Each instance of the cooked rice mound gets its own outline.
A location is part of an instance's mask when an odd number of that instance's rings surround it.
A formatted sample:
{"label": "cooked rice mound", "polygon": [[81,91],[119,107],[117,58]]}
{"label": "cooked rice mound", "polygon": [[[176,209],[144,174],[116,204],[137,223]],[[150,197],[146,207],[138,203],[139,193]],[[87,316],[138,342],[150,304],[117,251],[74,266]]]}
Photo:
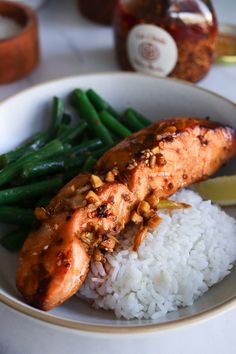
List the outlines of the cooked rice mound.
{"label": "cooked rice mound", "polygon": [[124,238],[116,251],[106,255],[107,261],[105,265],[98,263],[92,263],[91,268],[86,281],[80,290],[79,295],[91,302],[97,308],[113,310],[118,318],[123,317],[127,319],[139,318],[156,319],[170,311],[176,310],[180,307],[189,306],[213,285],[223,279],[230,271],[236,258],[236,220],[229,216],[223,211],[209,201],[203,201],[199,195],[189,190],[182,190],[174,195],[171,199],[190,204],[193,208],[173,211],[171,213],[167,211],[158,213],[163,220],[155,231],[148,234],[136,253],[132,251],[133,238],[128,235]]}

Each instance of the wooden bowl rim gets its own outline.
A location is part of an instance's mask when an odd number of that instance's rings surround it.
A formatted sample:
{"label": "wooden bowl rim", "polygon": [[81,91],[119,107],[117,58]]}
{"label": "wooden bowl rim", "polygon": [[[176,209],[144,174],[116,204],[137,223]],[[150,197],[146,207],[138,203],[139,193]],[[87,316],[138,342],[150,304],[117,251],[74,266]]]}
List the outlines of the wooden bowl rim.
{"label": "wooden bowl rim", "polygon": [[[3,44],[10,42],[13,42],[19,39],[23,36],[28,32],[32,31],[34,26],[36,25],[37,27],[37,20],[36,15],[33,9],[32,9],[28,6],[21,3],[17,3],[13,1],[6,1],[2,0],[4,1],[0,1],[0,15],[2,14],[1,11],[1,5],[6,5],[12,8],[16,8],[24,13],[24,14],[26,18],[26,23],[22,28],[20,32],[15,35],[6,38],[0,39],[0,47],[2,43]],[[5,16],[3,17],[12,18],[9,16]]]}

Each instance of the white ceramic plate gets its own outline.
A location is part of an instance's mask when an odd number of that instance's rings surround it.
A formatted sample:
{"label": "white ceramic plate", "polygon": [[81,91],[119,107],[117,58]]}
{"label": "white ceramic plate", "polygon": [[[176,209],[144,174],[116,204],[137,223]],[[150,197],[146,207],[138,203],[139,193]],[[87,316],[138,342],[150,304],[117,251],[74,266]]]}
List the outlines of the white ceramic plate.
{"label": "white ceramic plate", "polygon": [[[63,79],[47,83],[30,89],[16,95],[0,104],[0,153],[4,152],[15,147],[31,134],[43,128],[49,124],[49,112],[52,96],[57,95],[65,99],[75,87],[89,88],[91,87],[103,96],[119,111],[130,105],[146,115],[153,120],[171,116],[191,116],[204,117],[209,116],[213,119],[236,127],[236,106],[231,102],[219,96],[186,83],[169,79],[161,79],[135,74],[122,74],[118,73],[84,76]],[[193,306],[170,313],[157,321],[133,321],[117,320],[112,313],[101,310],[94,310],[90,306],[74,297],[59,307],[47,313],[35,309],[25,304],[15,286],[15,276],[17,261],[17,254],[12,254],[1,248],[0,253],[1,264],[0,269],[0,283],[1,287],[0,298],[3,302],[23,313],[35,318],[66,327],[92,332],[116,333],[152,331],[158,329],[167,329],[194,322],[201,319],[208,318],[236,305],[236,269],[220,283],[214,286],[196,302]],[[221,174],[236,172],[236,163],[234,159]],[[236,208],[227,209],[232,215],[236,216]],[[2,233],[5,226],[2,226],[0,230]]]}

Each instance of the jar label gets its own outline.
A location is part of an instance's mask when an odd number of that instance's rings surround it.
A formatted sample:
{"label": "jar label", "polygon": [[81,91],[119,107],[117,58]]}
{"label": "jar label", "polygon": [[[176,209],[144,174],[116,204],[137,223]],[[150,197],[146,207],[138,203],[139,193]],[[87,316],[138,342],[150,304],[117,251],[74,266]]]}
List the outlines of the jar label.
{"label": "jar label", "polygon": [[178,56],[178,50],[175,41],[169,33],[163,29],[157,26],[148,24],[143,24],[141,25],[136,25],[130,32],[128,36],[127,43],[127,50],[129,59],[132,66],[136,71],[144,72],[144,73],[156,76],[166,76],[171,73],[175,66],[177,62]]}

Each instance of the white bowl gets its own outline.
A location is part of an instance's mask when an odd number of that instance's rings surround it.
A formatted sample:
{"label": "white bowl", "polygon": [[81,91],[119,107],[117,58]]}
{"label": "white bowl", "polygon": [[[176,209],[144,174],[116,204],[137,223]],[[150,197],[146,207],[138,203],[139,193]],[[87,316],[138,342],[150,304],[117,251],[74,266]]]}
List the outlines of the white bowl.
{"label": "white bowl", "polygon": [[[38,131],[48,125],[50,117],[49,112],[52,96],[56,95],[65,98],[75,87],[92,88],[107,99],[119,112],[128,106],[132,106],[153,120],[171,116],[189,116],[204,117],[209,116],[214,120],[236,127],[236,106],[231,102],[217,95],[187,83],[171,79],[154,78],[137,74],[118,74],[104,74],[84,76],[63,79],[47,83],[24,91],[6,100],[0,104],[0,153],[13,148],[34,132]],[[137,333],[171,328],[192,323],[215,315],[235,306],[236,302],[236,268],[232,270],[231,274],[218,284],[214,286],[190,307],[173,312],[158,320],[154,321],[150,320],[136,321],[117,320],[111,312],[93,309],[87,304],[74,297],[59,307],[46,314],[25,304],[15,286],[15,276],[17,261],[17,254],[12,254],[1,247],[0,252],[1,265],[0,270],[0,283],[1,287],[0,298],[4,303],[19,311],[32,317],[68,328],[72,328],[87,332],[118,333]],[[234,168],[235,164],[235,159],[220,173],[236,172]],[[232,215],[236,216],[236,208],[227,209]]]}

